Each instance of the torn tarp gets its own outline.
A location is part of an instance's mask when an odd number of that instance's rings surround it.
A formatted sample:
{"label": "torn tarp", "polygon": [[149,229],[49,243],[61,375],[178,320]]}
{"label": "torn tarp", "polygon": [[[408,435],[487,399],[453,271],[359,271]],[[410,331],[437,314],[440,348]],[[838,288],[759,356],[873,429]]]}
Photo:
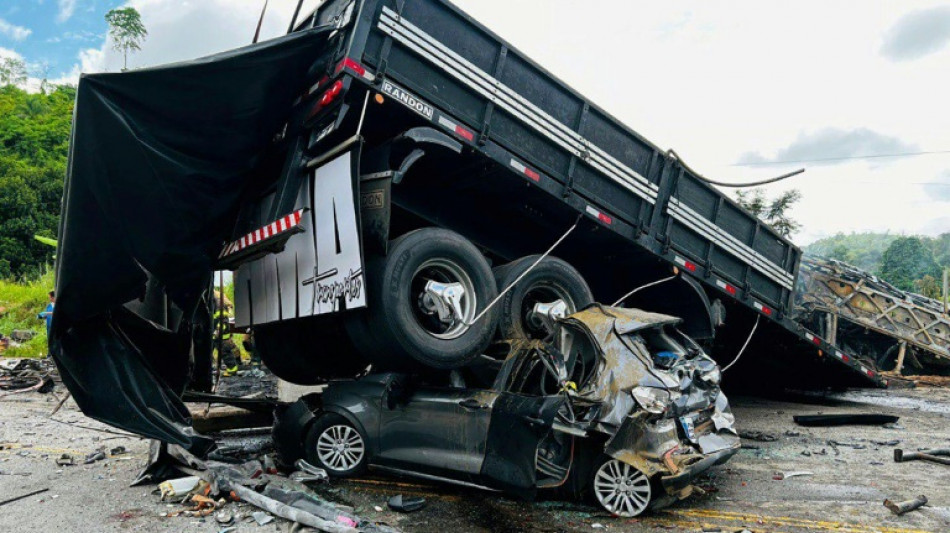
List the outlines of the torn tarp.
{"label": "torn tarp", "polygon": [[[68,388],[85,414],[126,430],[188,447],[197,453],[208,443],[191,432],[186,410],[178,396],[187,380],[189,353],[193,339],[190,318],[211,281],[213,263],[232,229],[240,200],[272,141],[289,118],[294,100],[306,88],[308,70],[326,44],[330,30],[315,29],[213,56],[183,63],[122,73],[83,75],[78,88],[57,260],[57,303],[49,346]],[[170,302],[185,318],[175,325],[122,309],[124,304],[143,297],[148,276],[167,291]]]}

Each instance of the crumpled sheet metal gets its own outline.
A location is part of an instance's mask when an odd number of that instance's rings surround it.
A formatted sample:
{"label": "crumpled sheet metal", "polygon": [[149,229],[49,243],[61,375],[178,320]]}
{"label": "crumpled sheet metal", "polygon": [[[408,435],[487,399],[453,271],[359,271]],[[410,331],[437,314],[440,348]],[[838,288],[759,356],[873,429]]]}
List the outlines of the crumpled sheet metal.
{"label": "crumpled sheet metal", "polygon": [[[683,374],[695,374],[696,370],[711,370],[717,365],[705,355],[696,356],[692,361],[680,360],[669,371],[655,367],[645,346],[620,339],[620,335],[666,325],[674,325],[680,322],[676,318],[631,309],[601,308],[595,306],[564,319],[562,324],[575,330],[583,330],[592,337],[599,346],[598,356],[601,361],[594,376],[576,395],[578,399],[600,405],[591,429],[609,434],[605,452],[616,459],[632,465],[650,476],[672,476],[708,455],[728,449],[737,449],[741,443],[734,425],[735,420],[726,397],[718,387],[701,382],[694,376],[684,378]],[[640,386],[666,388],[679,393],[672,406],[675,416],[713,407],[709,421],[697,428],[697,437],[694,443],[685,443],[679,436],[676,418],[662,418],[640,409],[630,392]],[[690,495],[691,487],[687,486],[669,495],[681,499]],[[638,356],[631,352],[631,348],[644,350]]]}

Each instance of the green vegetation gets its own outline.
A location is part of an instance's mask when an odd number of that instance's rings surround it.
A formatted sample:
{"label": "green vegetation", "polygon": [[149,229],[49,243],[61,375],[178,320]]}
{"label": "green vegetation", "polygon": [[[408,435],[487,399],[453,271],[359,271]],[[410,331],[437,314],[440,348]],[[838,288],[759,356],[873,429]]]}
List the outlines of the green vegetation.
{"label": "green vegetation", "polygon": [[785,237],[789,237],[799,231],[801,224],[788,216],[788,210],[801,199],[801,192],[794,189],[785,191],[771,200],[767,199],[762,189],[751,189],[749,190],[737,190],[736,195],[736,202],[741,206],[771,226],[776,232]]}
{"label": "green vegetation", "polygon": [[34,239],[35,235],[55,239],[58,229],[58,219],[66,167],[75,89],[68,86],[55,87],[48,93],[31,94],[14,85],[0,86],[0,279],[33,279],[41,273],[45,265],[51,262],[55,249]]}
{"label": "green vegetation", "polygon": [[109,36],[112,40],[114,49],[123,53],[123,70],[127,70],[127,61],[128,53],[141,50],[140,44],[148,34],[138,11],[133,6],[109,10],[104,17],[109,27]]}
{"label": "green vegetation", "polygon": [[885,233],[860,233],[840,234],[819,240],[805,247],[805,254],[839,260],[850,264],[867,271],[875,273],[879,272],[884,252],[899,236]]}
{"label": "green vegetation", "polygon": [[51,271],[31,282],[18,282],[0,281],[0,332],[9,337],[13,330],[31,330],[39,334],[28,342],[18,347],[12,347],[0,353],[3,357],[37,357],[44,356],[47,352],[47,339],[45,327],[45,322],[37,318],[37,314],[44,310],[48,302],[48,293],[53,287],[53,275]]}

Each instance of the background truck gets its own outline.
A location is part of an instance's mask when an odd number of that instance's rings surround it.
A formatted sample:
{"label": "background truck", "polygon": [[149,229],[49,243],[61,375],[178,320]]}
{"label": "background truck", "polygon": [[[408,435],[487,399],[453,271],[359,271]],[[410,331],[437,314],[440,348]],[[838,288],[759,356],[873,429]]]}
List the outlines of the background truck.
{"label": "background truck", "polygon": [[[635,288],[680,275],[636,293],[623,303],[684,317],[689,334],[714,344],[713,353],[725,364],[752,335],[747,357],[736,369],[770,387],[777,381],[812,387],[882,383],[877,373],[792,320],[801,250],[719,192],[677,158],[648,142],[446,1],[327,0],[294,31],[329,25],[337,29],[314,63],[312,85],[297,106],[289,134],[274,146],[268,176],[255,184],[257,198],[246,204],[219,267],[236,269],[237,326],[254,327],[263,359],[280,377],[303,384],[356,373],[367,366],[456,368],[477,357],[494,337],[541,335],[539,310],[563,302],[562,314],[576,311],[594,300],[611,303]],[[496,296],[532,266],[536,267],[492,307]],[[559,246],[539,264],[538,257],[557,241]]]}

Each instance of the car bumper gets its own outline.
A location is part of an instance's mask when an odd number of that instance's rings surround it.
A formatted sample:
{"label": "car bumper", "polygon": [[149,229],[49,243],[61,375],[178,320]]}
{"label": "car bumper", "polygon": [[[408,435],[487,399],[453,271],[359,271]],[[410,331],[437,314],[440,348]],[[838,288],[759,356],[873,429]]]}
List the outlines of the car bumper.
{"label": "car bumper", "polygon": [[714,466],[723,464],[739,451],[740,447],[737,446],[720,450],[705,456],[703,459],[691,464],[675,475],[661,477],[661,483],[668,494],[677,494],[690,485],[692,481]]}

